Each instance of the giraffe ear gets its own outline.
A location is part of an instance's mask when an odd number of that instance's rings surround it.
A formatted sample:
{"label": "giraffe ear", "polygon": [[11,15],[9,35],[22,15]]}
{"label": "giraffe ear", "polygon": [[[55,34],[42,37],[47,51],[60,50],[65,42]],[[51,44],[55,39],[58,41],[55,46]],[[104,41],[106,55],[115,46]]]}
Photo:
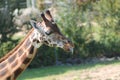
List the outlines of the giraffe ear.
{"label": "giraffe ear", "polygon": [[30,23],[34,29],[43,34],[44,34],[44,32],[40,26],[38,26],[36,21],[32,20],[30,20]]}
{"label": "giraffe ear", "polygon": [[41,16],[44,21],[44,22],[48,22],[48,20],[45,16],[44,13],[41,13]]}
{"label": "giraffe ear", "polygon": [[30,20],[30,23],[34,29],[39,29],[37,25],[37,22],[33,20]]}

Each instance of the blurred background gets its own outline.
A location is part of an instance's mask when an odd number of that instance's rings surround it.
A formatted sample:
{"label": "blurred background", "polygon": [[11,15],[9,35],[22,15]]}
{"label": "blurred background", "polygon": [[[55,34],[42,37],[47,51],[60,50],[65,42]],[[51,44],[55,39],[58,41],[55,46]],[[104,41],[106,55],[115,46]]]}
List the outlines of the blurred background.
{"label": "blurred background", "polygon": [[35,58],[30,65],[29,68],[30,68],[53,65],[62,65],[66,64],[70,65],[83,63],[86,61],[91,61],[94,57],[94,62],[97,59],[105,57],[106,58],[110,58],[115,57],[116,59],[119,58],[120,54],[120,0],[0,0],[0,52],[0,57],[4,56],[4,55],[15,47],[23,38],[32,27],[30,25],[28,20],[33,19],[39,21],[41,20],[40,15],[40,13],[48,9],[50,10],[55,20],[63,34],[72,40],[75,45],[74,52],[74,54],[68,53],[63,50],[59,48],[51,48],[44,45],[40,47]]}

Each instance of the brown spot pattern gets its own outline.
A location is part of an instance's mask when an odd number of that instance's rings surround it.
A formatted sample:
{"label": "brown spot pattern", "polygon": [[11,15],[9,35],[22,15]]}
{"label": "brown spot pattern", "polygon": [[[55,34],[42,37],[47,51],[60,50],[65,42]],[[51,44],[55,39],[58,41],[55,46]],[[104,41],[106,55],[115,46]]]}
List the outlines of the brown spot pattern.
{"label": "brown spot pattern", "polygon": [[51,43],[51,40],[49,38],[48,41],[49,42]]}
{"label": "brown spot pattern", "polygon": [[56,47],[57,45],[58,44],[53,44],[53,47]]}
{"label": "brown spot pattern", "polygon": [[27,58],[22,62],[25,64],[29,63],[31,60],[31,58]]}
{"label": "brown spot pattern", "polygon": [[32,44],[29,50],[29,53],[32,54],[33,54],[34,50],[34,46]]}
{"label": "brown spot pattern", "polygon": [[14,61],[16,57],[16,54],[8,58],[8,62],[10,63]]}
{"label": "brown spot pattern", "polygon": [[11,76],[9,76],[8,75],[7,80],[10,80],[11,78]]}
{"label": "brown spot pattern", "polygon": [[31,43],[32,42],[28,39],[25,44],[24,47],[25,49],[28,48]]}
{"label": "brown spot pattern", "polygon": [[0,69],[2,69],[6,66],[6,62],[2,62],[1,64],[0,62]]}
{"label": "brown spot pattern", "polygon": [[44,42],[47,46],[49,44],[48,41],[44,41]]}
{"label": "brown spot pattern", "polygon": [[43,40],[43,37],[40,37],[40,40]]}
{"label": "brown spot pattern", "polygon": [[14,78],[16,79],[23,70],[24,69],[18,68],[14,73]]}
{"label": "brown spot pattern", "polygon": [[6,68],[0,72],[0,77],[4,76],[8,71],[8,69]]}
{"label": "brown spot pattern", "polygon": [[19,49],[18,54],[20,57],[23,53],[23,49]]}
{"label": "brown spot pattern", "polygon": [[17,60],[13,62],[11,66],[13,68],[18,64],[18,60]]}

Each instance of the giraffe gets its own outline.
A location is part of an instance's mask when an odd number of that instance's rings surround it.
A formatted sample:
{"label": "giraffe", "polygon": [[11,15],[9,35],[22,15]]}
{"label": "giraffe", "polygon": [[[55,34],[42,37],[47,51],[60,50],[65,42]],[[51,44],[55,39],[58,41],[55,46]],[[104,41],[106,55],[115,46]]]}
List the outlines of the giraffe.
{"label": "giraffe", "polygon": [[38,48],[44,44],[49,46],[52,47],[59,47],[67,51],[73,52],[73,50],[74,46],[72,42],[61,33],[57,25],[53,19],[51,14],[49,10],[45,10],[47,11],[45,13],[41,13],[41,16],[42,20],[43,21],[39,22],[32,20],[30,22],[33,28],[29,31],[25,38],[12,50],[2,58],[0,60],[0,80],[16,80],[21,73],[26,69],[31,62],[32,60],[35,56]]}

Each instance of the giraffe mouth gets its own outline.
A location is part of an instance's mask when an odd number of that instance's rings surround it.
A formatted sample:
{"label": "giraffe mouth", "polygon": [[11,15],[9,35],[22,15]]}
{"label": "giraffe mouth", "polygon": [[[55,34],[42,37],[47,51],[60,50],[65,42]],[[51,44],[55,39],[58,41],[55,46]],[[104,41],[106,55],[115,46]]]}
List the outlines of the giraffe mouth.
{"label": "giraffe mouth", "polygon": [[73,47],[67,47],[69,46],[65,47],[64,46],[64,50],[67,52],[69,52],[73,54],[74,50]]}
{"label": "giraffe mouth", "polygon": [[73,54],[74,50],[73,48],[70,48],[65,51],[69,52]]}
{"label": "giraffe mouth", "polygon": [[74,49],[73,48],[70,48],[70,51],[73,55]]}

